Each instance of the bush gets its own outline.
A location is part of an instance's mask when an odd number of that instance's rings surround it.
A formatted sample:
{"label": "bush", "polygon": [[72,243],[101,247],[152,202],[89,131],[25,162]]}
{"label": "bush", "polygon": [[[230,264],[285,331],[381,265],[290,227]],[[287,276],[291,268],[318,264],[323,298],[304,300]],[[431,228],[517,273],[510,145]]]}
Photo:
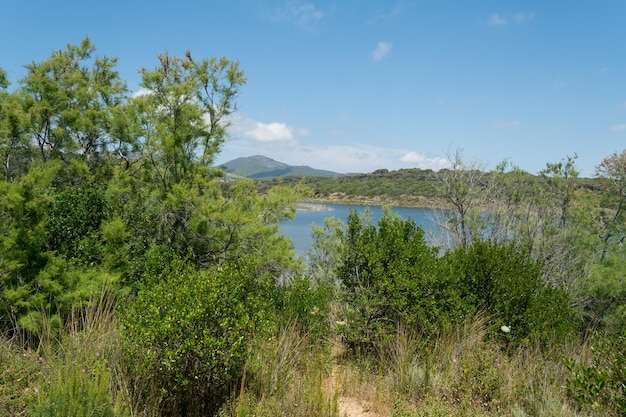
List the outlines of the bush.
{"label": "bush", "polygon": [[213,414],[227,398],[232,388],[241,377],[249,343],[255,336],[264,334],[272,326],[274,281],[268,276],[260,273],[254,259],[245,259],[199,272],[182,260],[174,260],[154,282],[152,286],[140,291],[137,296],[121,313],[123,343],[129,366],[128,372],[135,380],[135,396],[140,403],[158,404],[161,415],[205,416]]}
{"label": "bush", "polygon": [[101,248],[99,247],[101,223],[105,220],[110,210],[107,205],[103,190],[92,184],[83,184],[85,185],[64,188],[56,195],[48,213],[49,219],[47,226],[47,237],[49,249],[53,250],[78,264],[92,264],[99,261]]}
{"label": "bush", "polygon": [[399,323],[427,334],[450,324],[458,303],[456,287],[450,275],[439,276],[437,249],[427,245],[423,230],[411,219],[405,220],[386,209],[377,225],[368,224],[354,212],[349,215],[347,228],[343,237],[341,263],[337,270],[337,276],[342,285],[346,311],[347,324],[344,335],[348,344],[354,347],[370,350],[377,342],[395,336]]}
{"label": "bush", "polygon": [[296,276],[288,283],[280,288],[281,294],[281,315],[285,321],[295,320],[299,326],[312,336],[319,339],[323,339],[328,336],[330,332],[329,319],[329,313],[330,305],[334,295],[334,287],[327,284],[316,284],[307,276]]}
{"label": "bush", "polygon": [[451,267],[451,273],[459,277],[459,287],[464,305],[464,310],[469,311],[473,309],[484,312],[491,317],[492,334],[500,333],[504,342],[518,344],[523,341],[537,341],[546,343],[555,338],[559,338],[574,330],[575,325],[567,294],[562,290],[552,287],[542,279],[541,264],[532,259],[529,254],[514,243],[498,243],[490,241],[475,241],[470,246],[448,252],[445,257]]}
{"label": "bush", "polygon": [[591,364],[587,365],[579,363],[572,359],[565,361],[570,373],[568,381],[568,391],[570,396],[580,406],[589,406],[596,410],[600,410],[608,415],[626,416],[626,331],[618,336],[612,335],[608,337],[598,334],[589,342],[592,352]]}
{"label": "bush", "polygon": [[605,332],[618,334],[626,330],[626,259],[620,255],[613,254],[601,261],[590,265],[588,275],[580,287],[577,296],[585,320],[586,328]]}

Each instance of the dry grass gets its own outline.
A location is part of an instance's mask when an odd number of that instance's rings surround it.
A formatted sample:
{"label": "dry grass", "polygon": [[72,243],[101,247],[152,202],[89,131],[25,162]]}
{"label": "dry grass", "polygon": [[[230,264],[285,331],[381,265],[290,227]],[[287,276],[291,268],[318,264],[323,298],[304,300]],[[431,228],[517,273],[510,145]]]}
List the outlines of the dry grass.
{"label": "dry grass", "polygon": [[338,391],[329,380],[332,374],[330,353],[325,344],[313,340],[293,322],[285,325],[276,331],[274,336],[257,344],[252,350],[246,366],[245,376],[232,401],[224,406],[220,414],[223,417],[239,417],[250,416],[265,417],[283,416],[338,417]]}
{"label": "dry grass", "polygon": [[569,375],[562,358],[585,356],[585,352],[575,343],[549,348],[527,347],[510,354],[503,351],[497,343],[487,336],[486,320],[483,316],[467,321],[451,331],[441,335],[434,340],[424,340],[409,329],[401,329],[396,338],[371,357],[350,357],[342,368],[342,395],[358,398],[361,402],[370,404],[373,411],[383,415],[408,417],[413,416],[468,416],[579,416],[568,401],[564,386]]}

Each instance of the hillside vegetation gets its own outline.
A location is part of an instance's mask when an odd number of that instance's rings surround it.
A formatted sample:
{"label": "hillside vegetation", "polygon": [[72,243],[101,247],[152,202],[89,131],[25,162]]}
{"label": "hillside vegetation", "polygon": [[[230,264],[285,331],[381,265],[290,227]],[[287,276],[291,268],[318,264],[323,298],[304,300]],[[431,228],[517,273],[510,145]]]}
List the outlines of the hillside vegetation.
{"label": "hillside vegetation", "polygon": [[[198,59],[188,51],[181,56],[159,54],[154,67],[141,69],[143,95],[132,95],[117,73],[115,58],[98,56],[89,38],[26,66],[27,75],[11,87],[3,70],[0,75],[0,416],[338,416],[365,410],[373,416],[617,416],[626,415],[626,151],[613,153],[597,164],[597,185],[581,186],[574,155],[549,164],[536,176],[505,162],[492,172],[484,172],[457,151],[447,171],[405,170],[326,180],[262,182],[229,178],[213,163],[226,136],[227,118],[236,108],[235,99],[246,80],[237,63],[226,58]],[[311,230],[315,242],[305,257],[296,258],[290,241],[278,232],[278,224],[294,215],[296,201],[310,198],[312,192],[322,196],[422,196],[439,199],[447,209],[437,211],[438,234],[432,240],[413,222],[386,211],[378,223],[353,211],[345,223],[332,217]]]}
{"label": "hillside vegetation", "polygon": [[[259,179],[254,183],[261,192],[279,184],[292,186],[301,183],[306,185],[310,190],[307,199],[314,201],[333,203],[345,203],[368,204],[414,207],[447,207],[445,190],[441,185],[442,177],[449,173],[445,169],[438,172],[428,169],[406,168],[397,170],[380,169],[370,173],[348,174],[338,175],[332,178],[312,175],[286,175],[279,178]],[[601,192],[602,185],[598,178],[575,178],[576,187],[583,188],[593,191]],[[494,177],[494,173],[482,172],[483,187]],[[503,176],[514,176],[513,172],[505,172]],[[542,180],[542,175],[537,175],[536,180]]]}

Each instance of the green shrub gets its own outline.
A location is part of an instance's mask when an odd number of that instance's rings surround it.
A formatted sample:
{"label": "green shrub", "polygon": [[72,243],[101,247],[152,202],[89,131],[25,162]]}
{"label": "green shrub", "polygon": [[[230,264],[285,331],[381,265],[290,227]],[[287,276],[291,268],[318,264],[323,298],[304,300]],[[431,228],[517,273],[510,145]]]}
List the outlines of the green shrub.
{"label": "green shrub", "polygon": [[54,251],[79,264],[85,264],[97,262],[101,258],[100,237],[100,225],[106,218],[110,210],[105,199],[103,190],[91,184],[85,184],[81,186],[65,187],[56,195],[48,213],[47,236],[49,249]]}
{"label": "green shrub", "polygon": [[608,415],[622,416],[626,414],[626,332],[620,335],[608,337],[599,334],[594,336],[590,342],[592,352],[591,364],[587,365],[577,362],[571,358],[565,361],[570,374],[567,385],[569,394],[579,406],[590,407],[596,410],[600,410]]}
{"label": "green shrub", "polygon": [[618,334],[626,330],[626,259],[620,255],[612,254],[603,260],[590,265],[588,275],[579,288],[577,297],[588,329]]}
{"label": "green shrub", "polygon": [[354,212],[349,215],[346,232],[343,237],[341,261],[337,271],[337,276],[342,285],[343,295],[346,306],[346,323],[344,335],[348,344],[354,347],[370,350],[378,341],[395,336],[399,324],[413,327],[426,334],[449,325],[455,315],[458,300],[454,280],[451,275],[440,275],[436,248],[429,247],[425,239],[423,230],[411,219],[405,220],[387,210],[376,225],[369,224]]}
{"label": "green shrub", "polygon": [[135,378],[135,396],[140,403],[158,403],[160,415],[206,416],[215,413],[241,377],[250,341],[272,327],[275,282],[268,276],[260,272],[254,259],[245,258],[235,262],[198,272],[185,261],[173,261],[154,282],[152,286],[140,291],[135,299],[121,311],[123,343],[129,366],[128,373]]}
{"label": "green shrub", "polygon": [[311,335],[320,339],[326,338],[330,334],[329,317],[330,304],[334,296],[334,287],[327,284],[316,284],[311,281],[310,277],[306,276],[296,276],[286,284],[280,288],[281,294],[281,309],[280,314],[286,320],[295,320],[299,326]]}
{"label": "green shrub", "polygon": [[445,257],[451,266],[451,273],[459,277],[459,285],[465,310],[475,309],[484,312],[491,317],[492,334],[499,334],[504,342],[518,344],[523,341],[538,341],[544,343],[564,336],[575,328],[572,312],[567,294],[562,290],[554,288],[542,279],[541,264],[532,259],[529,254],[514,243],[500,243],[489,241],[475,241],[470,246],[448,252]]}

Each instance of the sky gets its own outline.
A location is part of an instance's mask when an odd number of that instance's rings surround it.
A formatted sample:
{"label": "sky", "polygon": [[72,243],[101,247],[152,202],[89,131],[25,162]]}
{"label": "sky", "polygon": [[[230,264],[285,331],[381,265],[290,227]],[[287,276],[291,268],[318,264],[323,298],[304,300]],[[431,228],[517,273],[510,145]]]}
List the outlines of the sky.
{"label": "sky", "polygon": [[601,159],[626,148],[626,0],[534,0],[407,0],[403,1],[311,0],[147,1],[139,0],[79,1],[7,0],[0,5],[0,65],[14,84],[26,74],[23,65],[44,60],[52,53],[89,36],[97,48],[97,54],[119,57],[117,69],[132,93],[140,90],[139,69],[157,67],[157,55],[165,51],[181,57],[188,48],[196,58],[223,57],[238,61],[248,80],[239,94],[228,137],[217,159],[218,164],[239,157],[263,155],[291,165],[304,165],[342,173],[405,168],[439,169],[446,166],[455,152],[461,150],[465,160],[489,170],[505,159],[534,174],[549,164],[577,154],[577,166],[582,176],[592,176]]}

